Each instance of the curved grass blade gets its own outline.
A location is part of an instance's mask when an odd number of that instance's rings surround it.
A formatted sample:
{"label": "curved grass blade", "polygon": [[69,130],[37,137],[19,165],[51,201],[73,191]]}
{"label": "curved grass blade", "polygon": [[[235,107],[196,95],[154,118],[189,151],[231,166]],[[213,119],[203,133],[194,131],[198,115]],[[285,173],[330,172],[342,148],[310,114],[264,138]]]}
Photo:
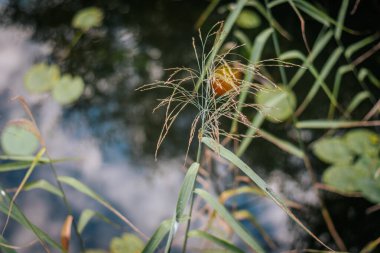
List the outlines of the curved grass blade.
{"label": "curved grass blade", "polygon": [[232,253],[243,253],[245,252],[231,243],[225,240],[210,234],[204,231],[198,230],[193,230],[189,232],[189,237],[195,237],[207,240],[212,242],[218,245]]}
{"label": "curved grass blade", "polygon": [[142,252],[143,253],[152,253],[156,252],[157,247],[159,246],[161,242],[164,238],[169,232],[171,228],[172,220],[170,219],[168,220],[164,220],[157,229],[147,243]]}
{"label": "curved grass blade", "polygon": [[[343,75],[352,71],[353,71],[353,66],[349,64],[350,65],[344,65],[339,67],[337,72],[335,76],[334,84],[333,89],[333,95],[336,100],[337,100],[342,78]],[[331,103],[330,104],[328,115],[328,118],[331,119],[334,117],[335,110],[335,106]]]}
{"label": "curved grass blade", "polygon": [[[29,220],[18,207],[14,202],[13,206],[11,214],[10,212],[10,217],[27,229],[32,231],[41,242],[46,243],[50,245],[58,250],[62,249],[59,243],[58,243],[54,240],[46,233],[29,221]],[[3,188],[0,185],[0,211],[4,213],[4,214],[8,214],[11,201],[11,199]],[[47,246],[43,244],[44,248],[45,247]]]}
{"label": "curved grass blade", "polygon": [[24,186],[23,190],[27,191],[37,189],[41,189],[51,193],[57,196],[62,198],[63,196],[62,192],[56,187],[49,183],[48,181],[44,180],[38,180],[29,183]]}
{"label": "curved grass blade", "polygon": [[325,244],[304,225],[288,208],[283,200],[275,193],[271,189],[260,176],[259,176],[246,164],[230,151],[212,139],[207,137],[202,138],[202,142],[208,146],[212,150],[233,164],[249,177],[252,181],[256,183],[260,189],[264,191],[275,203],[285,211],[287,215],[291,218],[306,232],[318,242],[329,250],[333,250]]}
{"label": "curved grass blade", "polygon": [[202,26],[209,16],[214,10],[218,4],[219,4],[220,0],[212,0],[207,7],[202,13],[200,17],[198,19],[195,24],[195,29],[199,29]]}
{"label": "curved grass blade", "polygon": [[347,11],[349,3],[349,0],[343,0],[339,11],[336,28],[335,29],[335,33],[334,35],[337,40],[339,40],[341,39],[342,29],[344,26],[344,20],[346,16]]}
{"label": "curved grass blade", "polygon": [[202,198],[222,217],[224,221],[226,221],[241,239],[245,242],[256,252],[260,253],[264,252],[263,248],[260,245],[245,229],[230,213],[226,208],[222,205],[211,195],[207,192],[204,190],[199,188],[194,190],[194,194],[195,193]]}
{"label": "curved grass blade", "polygon": [[119,225],[113,222],[108,218],[102,214],[96,211],[90,209],[86,209],[84,210],[83,210],[79,218],[77,226],[78,227],[78,231],[81,235],[82,234],[85,228],[91,219],[95,218],[95,217],[99,218],[105,222],[112,225],[116,227],[119,227]]}
{"label": "curved grass blade", "polygon": [[345,51],[345,55],[347,58],[351,58],[353,54],[362,48],[370,44],[375,41],[379,38],[379,34],[378,33],[369,36],[355,43],[354,43],[347,47],[347,48]]}
{"label": "curved grass blade", "polygon": [[363,82],[366,77],[368,77],[368,78],[371,82],[373,84],[377,87],[380,88],[380,81],[372,72],[365,68],[361,68],[359,72],[358,77],[359,81]]}
{"label": "curved grass blade", "polygon": [[271,249],[275,249],[276,247],[276,245],[269,235],[256,219],[249,211],[245,210],[234,211],[233,216],[238,220],[248,220],[257,230],[266,242]]}
{"label": "curved grass blade", "polygon": [[324,65],[317,79],[312,86],[307,95],[300,106],[299,107],[296,112],[297,115],[300,115],[306,108],[314,98],[318,91],[320,87],[322,87],[328,96],[332,104],[336,107],[338,103],[332,93],[328,87],[324,82],[328,75],[331,71],[333,67],[336,63],[340,57],[343,52],[343,48],[337,47],[331,55],[327,60],[327,61]]}
{"label": "curved grass blade", "polygon": [[200,164],[198,163],[193,163],[188,170],[186,174],[180,190],[177,202],[175,214],[172,220],[169,236],[166,246],[165,252],[169,252],[171,245],[179,223],[185,220],[183,214],[193,192],[198,171]]}
{"label": "curved grass blade", "polygon": [[368,91],[363,91],[358,93],[357,93],[353,99],[351,101],[346,110],[346,114],[350,114],[355,110],[357,106],[363,102],[364,100],[369,99],[371,95],[370,94]]}
{"label": "curved grass blade", "polygon": [[298,128],[320,129],[331,129],[344,128],[363,127],[380,126],[380,120],[368,121],[351,121],[335,120],[337,121],[331,120],[309,120],[305,121],[299,121],[294,125]]}
{"label": "curved grass blade", "polygon": [[81,182],[74,178],[65,176],[61,176],[57,178],[60,182],[70,186],[80,192],[84,194],[98,202],[104,206],[113,213],[119,218],[123,221],[129,226],[144,239],[145,239],[149,238],[141,231],[130,221],[110,204],[91,189],[87,186]]}
{"label": "curved grass blade", "polygon": [[21,162],[14,162],[2,164],[0,164],[0,172],[7,172],[12,171],[23,170],[29,168],[31,164],[31,162],[23,161],[19,161]]}
{"label": "curved grass blade", "polygon": [[15,253],[17,252],[13,249],[6,246],[8,245],[10,244],[5,240],[5,238],[4,237],[0,235],[0,249],[2,253]]}
{"label": "curved grass blade", "polygon": [[275,145],[286,152],[295,156],[302,159],[306,156],[305,155],[303,151],[291,143],[287,141],[281,139],[261,129],[258,129],[258,134],[263,138]]}

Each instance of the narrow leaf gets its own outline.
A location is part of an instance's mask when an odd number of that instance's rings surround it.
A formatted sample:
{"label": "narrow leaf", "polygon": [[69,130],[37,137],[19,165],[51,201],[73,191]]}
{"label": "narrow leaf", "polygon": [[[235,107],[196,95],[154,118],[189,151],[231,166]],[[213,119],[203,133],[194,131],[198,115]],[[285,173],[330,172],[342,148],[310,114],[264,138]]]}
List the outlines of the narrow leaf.
{"label": "narrow leaf", "polygon": [[214,140],[207,137],[202,138],[202,142],[207,145],[210,149],[219,154],[224,158],[233,164],[237,167],[259,186],[275,203],[285,211],[290,218],[291,218],[300,226],[311,236],[322,245],[328,249],[331,250],[331,249],[313,234],[287,207],[282,199],[275,193],[271,189],[260,176],[259,176],[246,164],[230,151],[222,146]]}
{"label": "narrow leaf", "polygon": [[195,237],[205,239],[214,243],[222,247],[232,253],[244,253],[244,251],[240,249],[231,243],[225,240],[215,236],[203,231],[199,230],[193,230],[188,233],[189,237]]}
{"label": "narrow leaf", "polygon": [[72,187],[78,191],[81,192],[91,198],[103,205],[128,225],[143,238],[146,239],[147,237],[144,233],[139,230],[136,226],[111,205],[105,200],[97,194],[91,189],[87,186],[81,182],[74,178],[65,176],[61,176],[57,178],[59,181]]}
{"label": "narrow leaf", "polygon": [[[209,193],[202,189],[195,189],[195,191],[194,192],[206,201],[232,228],[241,239],[245,242],[256,252],[264,252],[263,248],[260,245],[245,229],[230,213],[226,208],[222,205],[211,195]],[[203,140],[205,139],[204,137]]]}
{"label": "narrow leaf", "polygon": [[69,215],[66,218],[61,230],[61,241],[62,247],[64,252],[68,252],[71,238],[71,229],[73,220],[73,216]]}
{"label": "narrow leaf", "polygon": [[23,190],[27,191],[37,189],[41,189],[56,195],[59,197],[63,197],[63,195],[61,191],[56,187],[51,184],[45,180],[39,180],[35,181],[28,183],[25,185]]}
{"label": "narrow leaf", "polygon": [[344,128],[363,127],[378,126],[380,125],[380,121],[345,121],[341,120],[337,121],[331,120],[309,120],[305,121],[299,121],[294,125],[298,128],[320,129],[329,129]]}
{"label": "narrow leaf", "polygon": [[171,219],[163,221],[154,233],[152,237],[151,237],[146,245],[143,250],[142,253],[152,253],[156,252],[157,248],[160,244],[161,242],[164,238],[169,232],[171,228],[171,226],[172,220]]}

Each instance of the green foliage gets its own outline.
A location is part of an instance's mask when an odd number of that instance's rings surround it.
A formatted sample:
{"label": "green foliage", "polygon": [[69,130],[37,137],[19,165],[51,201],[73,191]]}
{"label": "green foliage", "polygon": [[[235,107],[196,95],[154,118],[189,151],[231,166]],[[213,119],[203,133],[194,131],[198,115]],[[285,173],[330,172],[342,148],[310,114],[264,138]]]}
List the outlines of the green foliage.
{"label": "green foliage", "polygon": [[143,241],[135,235],[129,233],[125,233],[120,237],[113,238],[110,244],[110,252],[113,253],[138,253],[142,252],[144,245]]}
{"label": "green foliage", "polygon": [[71,104],[72,103],[76,101],[82,94],[84,90],[84,83],[81,77],[77,76],[72,77],[72,76],[68,74],[64,74],[60,79],[55,86],[52,93],[54,99],[59,103],[63,105]]}
{"label": "green foliage", "polygon": [[54,64],[49,66],[45,63],[39,63],[34,65],[29,69],[25,75],[24,80],[25,86],[27,90],[33,93],[41,93],[49,91],[54,87],[55,83],[59,80],[60,76],[60,71],[58,66]]}
{"label": "green foliage", "polygon": [[253,11],[249,10],[243,10],[238,17],[235,24],[242,28],[247,29],[253,29],[258,27],[261,25],[261,21],[260,16],[256,15],[258,14]]}
{"label": "green foliage", "polygon": [[9,155],[22,156],[26,156],[34,154],[37,150],[40,144],[39,139],[38,133],[35,129],[34,123],[28,120],[24,119],[20,119],[18,120],[14,120],[9,122],[3,130],[1,134],[1,145],[3,150],[5,154]]}
{"label": "green foliage", "polygon": [[75,28],[82,30],[83,32],[87,32],[89,30],[94,27],[98,27],[102,25],[102,20],[103,22],[104,15],[102,10],[96,7],[90,7],[81,10],[75,15],[72,21],[72,26]]}
{"label": "green foliage", "polygon": [[256,98],[256,102],[260,105],[262,109],[261,109],[264,114],[269,121],[274,122],[280,122],[285,120],[289,118],[293,113],[296,106],[296,98],[294,93],[290,90],[284,86],[278,87],[269,87],[261,90],[257,93]]}
{"label": "green foliage", "polygon": [[342,137],[325,137],[316,142],[313,150],[315,155],[324,162],[333,164],[326,169],[323,175],[323,181],[329,185],[344,193],[354,192],[357,191],[362,193],[364,197],[373,202],[379,203],[380,197],[380,180],[376,173],[380,165],[380,139],[379,135],[366,129],[358,129],[349,131]]}

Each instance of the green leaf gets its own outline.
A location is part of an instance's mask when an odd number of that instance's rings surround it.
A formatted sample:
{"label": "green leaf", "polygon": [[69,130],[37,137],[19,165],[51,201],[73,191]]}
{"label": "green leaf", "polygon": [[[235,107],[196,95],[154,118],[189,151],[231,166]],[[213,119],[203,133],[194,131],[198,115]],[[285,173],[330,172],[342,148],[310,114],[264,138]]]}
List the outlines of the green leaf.
{"label": "green leaf", "polygon": [[63,197],[63,195],[61,191],[56,187],[51,184],[45,180],[41,179],[43,180],[39,180],[28,183],[24,186],[23,190],[27,191],[37,189],[41,189],[56,195],[59,197]]}
{"label": "green leaf", "polygon": [[112,239],[110,245],[110,252],[113,253],[140,253],[144,247],[144,244],[142,240],[135,235],[130,233],[124,233],[121,237],[117,237]]}
{"label": "green leaf", "polygon": [[236,24],[240,27],[246,29],[253,29],[259,27],[261,24],[261,19],[259,15],[255,12],[250,10],[243,10],[238,17],[236,21]]}
{"label": "green leaf", "polygon": [[336,164],[350,164],[353,160],[354,156],[351,152],[343,138],[338,137],[334,137],[330,138],[329,137],[325,137],[316,142],[313,146],[313,151],[316,156],[321,160],[327,163]]}
{"label": "green leaf", "polygon": [[[39,239],[40,240],[47,243],[53,247],[59,250],[61,250],[62,249],[59,243],[58,243],[52,239],[49,235],[33,224],[32,224],[18,207],[16,203],[13,203],[12,212],[10,213],[10,217],[27,229],[32,231]],[[6,192],[0,185],[0,211],[7,215],[9,211],[9,210],[11,199]]]}
{"label": "green leaf", "polygon": [[240,238],[245,242],[256,252],[264,252],[263,248],[260,245],[251,235],[250,233],[246,231],[244,227],[237,221],[234,218],[227,209],[216,200],[207,192],[201,189],[195,189],[195,193],[201,197],[222,217],[225,222],[227,222]]}
{"label": "green leaf", "polygon": [[340,191],[345,192],[343,193],[359,191],[360,190],[359,183],[360,181],[369,177],[369,171],[365,168],[359,166],[347,165],[333,165],[324,171],[322,179],[325,183],[334,187]]}
{"label": "green leaf", "polygon": [[183,213],[186,207],[191,195],[194,188],[195,182],[198,172],[199,167],[199,163],[193,163],[188,170],[180,190],[179,196],[177,201],[176,212],[176,222],[180,222],[183,216]]}
{"label": "green leaf", "polygon": [[31,121],[24,119],[19,119],[8,122],[1,134],[1,145],[4,152],[8,155],[22,156],[26,156],[34,154],[37,150],[39,146],[39,141],[38,130],[37,132],[34,125]]}
{"label": "green leaf", "polygon": [[2,253],[15,253],[17,252],[13,249],[5,246],[5,245],[9,245],[9,244],[1,234],[0,237],[0,249]]}
{"label": "green leaf", "polygon": [[143,250],[142,253],[152,253],[157,252],[156,250],[159,245],[164,238],[169,232],[171,228],[172,220],[170,219],[168,220],[164,220],[157,229],[154,233],[152,237],[151,237],[146,245]]}
{"label": "green leaf", "polygon": [[188,233],[189,237],[196,237],[200,238],[205,239],[214,243],[217,245],[218,245],[232,253],[243,253],[244,251],[240,249],[231,243],[223,239],[217,237],[206,232],[199,230],[193,230]]}
{"label": "green leaf", "polygon": [[80,10],[78,13],[76,13],[72,21],[72,26],[85,32],[94,27],[98,27],[102,25],[102,20],[103,22],[104,15],[102,10],[96,7],[91,7]]}
{"label": "green leaf", "polygon": [[296,106],[296,99],[295,94],[284,86],[279,87],[271,87],[264,89],[260,90],[256,95],[256,102],[262,107],[262,111],[268,120],[275,123],[288,119],[293,113]]}
{"label": "green leaf", "polygon": [[202,142],[207,145],[210,149],[219,154],[228,161],[232,163],[244,173],[264,192],[280,207],[285,211],[287,215],[295,221],[298,225],[318,242],[329,250],[333,250],[330,248],[320,240],[288,209],[285,203],[265,182],[262,178],[258,175],[245,163],[240,159],[233,153],[212,139],[207,137],[203,137]]}
{"label": "green leaf", "polygon": [[52,94],[54,99],[59,103],[63,105],[71,104],[72,103],[76,101],[82,94],[84,90],[84,83],[81,77],[77,76],[72,77],[71,75],[67,74],[66,74],[62,76],[62,78],[57,83],[54,88]]}
{"label": "green leaf", "polygon": [[99,249],[89,249],[85,250],[85,253],[107,253],[107,251]]}
{"label": "green leaf", "polygon": [[32,66],[24,76],[24,84],[26,88],[29,92],[42,93],[51,90],[60,77],[60,71],[58,66],[54,64],[50,66],[44,63],[40,63]]}
{"label": "green leaf", "polygon": [[345,140],[347,147],[355,153],[358,154],[366,154],[372,156],[378,156],[378,154],[380,150],[380,136],[374,132],[366,129],[354,129],[356,130],[351,130],[345,134]]}
{"label": "green leaf", "polygon": [[186,174],[180,190],[177,202],[175,215],[172,220],[171,225],[171,227],[168,240],[167,241],[165,252],[168,252],[177,229],[178,223],[182,222],[184,217],[183,213],[188,203],[194,188],[195,182],[198,172],[199,167],[199,163],[193,163],[188,170]]}
{"label": "green leaf", "polygon": [[105,200],[97,194],[91,189],[87,186],[78,180],[74,178],[65,176],[60,176],[56,179],[59,181],[72,187],[78,191],[81,192],[91,198],[98,202],[104,206],[118,217],[128,225],[136,232],[145,239],[146,237],[147,236],[143,233],[130,221],[111,205]]}
{"label": "green leaf", "polygon": [[110,219],[98,212],[94,211],[90,209],[86,209],[84,210],[83,210],[79,218],[77,228],[78,226],[78,231],[80,234],[83,233],[84,229],[92,218],[97,217],[109,224],[118,226],[117,224],[113,223]]}
{"label": "green leaf", "polygon": [[370,126],[378,126],[380,125],[380,121],[356,121],[334,120],[306,120],[304,121],[300,121],[295,124],[296,127],[299,128],[321,129],[328,129],[347,128],[359,127]]}
{"label": "green leaf", "polygon": [[362,192],[363,196],[370,201],[376,203],[380,203],[380,178],[377,179],[367,178],[362,180],[358,183],[359,185],[359,187]]}

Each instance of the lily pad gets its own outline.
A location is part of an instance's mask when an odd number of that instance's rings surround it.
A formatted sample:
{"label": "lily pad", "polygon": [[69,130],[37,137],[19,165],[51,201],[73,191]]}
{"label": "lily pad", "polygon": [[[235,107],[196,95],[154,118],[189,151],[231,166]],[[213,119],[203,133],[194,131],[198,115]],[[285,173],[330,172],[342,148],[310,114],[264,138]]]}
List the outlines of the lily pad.
{"label": "lily pad", "polygon": [[366,129],[355,129],[357,130],[352,130],[346,133],[345,138],[346,143],[348,148],[357,154],[365,154],[371,156],[375,156],[377,157],[380,150],[380,139],[379,135],[374,132],[371,131]]}
{"label": "lily pad", "polygon": [[53,94],[53,98],[59,103],[63,105],[71,104],[72,103],[76,101],[82,94],[84,90],[84,83],[81,77],[77,76],[73,77],[68,74],[66,74],[62,76],[62,77],[59,81],[55,86],[52,93]]}
{"label": "lily pad", "polygon": [[349,164],[354,160],[354,156],[342,138],[338,137],[329,138],[323,138],[314,144],[313,149],[314,154],[321,160],[327,163],[334,164]]}
{"label": "lily pad", "polygon": [[54,64],[50,66],[44,63],[40,63],[32,66],[24,76],[24,84],[28,91],[38,93],[42,93],[51,90],[60,77],[60,71],[58,66]]}
{"label": "lily pad", "polygon": [[359,184],[362,180],[366,180],[369,176],[368,170],[361,167],[346,165],[334,165],[325,170],[322,178],[325,183],[334,187],[343,192],[352,192],[361,190]]}
{"label": "lily pad", "polygon": [[112,239],[110,246],[110,252],[113,253],[127,253],[125,252],[132,253],[139,253],[143,251],[144,245],[143,241],[140,238],[133,234],[129,233],[124,233],[122,237],[117,237]]}
{"label": "lily pad", "polygon": [[101,26],[104,16],[104,15],[102,10],[96,7],[90,7],[81,10],[75,15],[72,21],[72,26],[81,30],[85,32],[94,27],[97,27]]}
{"label": "lily pad", "polygon": [[261,24],[261,19],[259,15],[257,13],[250,10],[243,10],[238,17],[236,21],[236,24],[240,27],[246,29],[253,29],[259,27]]}
{"label": "lily pad", "polygon": [[296,97],[294,93],[290,90],[283,86],[278,87],[272,87],[261,90],[257,93],[256,98],[256,102],[263,107],[262,111],[266,116],[269,121],[276,123],[283,121],[289,118],[293,113],[296,106]]}
{"label": "lily pad", "polygon": [[361,180],[359,183],[359,187],[362,192],[363,196],[370,201],[376,203],[380,203],[380,178],[376,179],[366,178],[368,179]]}
{"label": "lily pad", "polygon": [[1,143],[2,149],[6,155],[24,156],[33,155],[37,150],[39,146],[39,136],[38,132],[35,128],[34,124],[30,121],[25,119],[19,119],[8,122],[1,134]]}

